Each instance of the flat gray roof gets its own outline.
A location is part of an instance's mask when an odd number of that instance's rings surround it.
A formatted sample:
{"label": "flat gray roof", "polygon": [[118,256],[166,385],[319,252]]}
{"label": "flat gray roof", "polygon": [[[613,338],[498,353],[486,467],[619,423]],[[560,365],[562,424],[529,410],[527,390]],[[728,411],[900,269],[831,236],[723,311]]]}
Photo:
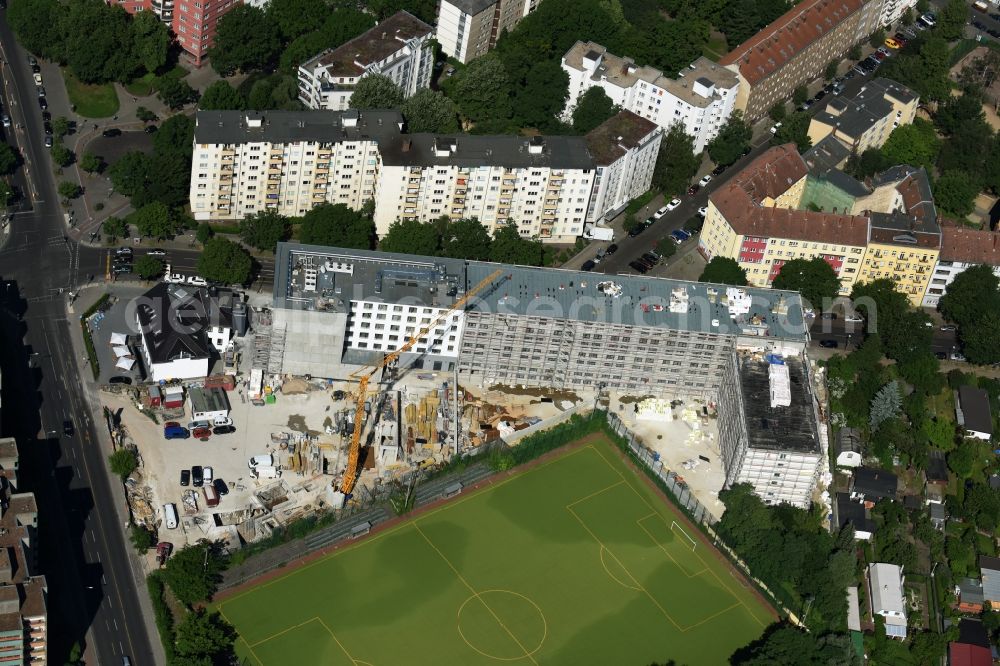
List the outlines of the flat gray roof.
{"label": "flat gray roof", "polygon": [[[469,168],[492,165],[513,168],[534,166],[561,169],[595,169],[595,162],[589,150],[585,137],[573,136],[538,136],[530,138],[516,135],[473,135],[469,134],[451,135],[412,134],[402,136],[379,146],[383,164],[390,166],[413,166],[452,165]],[[539,152],[532,152],[529,148],[533,144]]]}
{"label": "flat gray roof", "polygon": [[741,353],[738,358],[738,370],[743,396],[743,405],[746,421],[750,448],[807,453],[821,453],[812,401],[812,392],[806,369],[799,359],[792,357],[783,358],[783,363],[788,367],[791,398],[789,406],[771,406],[770,395],[769,363],[766,359]]}
{"label": "flat gray roof", "polygon": [[[279,111],[197,111],[194,141],[198,144],[236,144],[258,142],[281,143],[307,142],[328,143],[366,139],[374,139],[380,143],[400,134],[403,119],[400,113],[394,110],[335,111],[323,110]],[[344,121],[357,118],[356,126],[350,127]],[[259,126],[252,125],[259,120]]]}
{"label": "flat gray roof", "polygon": [[804,341],[808,339],[798,292],[748,288],[727,292],[727,286],[629,275],[613,276],[559,269],[541,268],[286,243],[279,243],[275,263],[274,307],[348,312],[351,300],[371,300],[446,308],[493,272],[501,273],[466,306],[467,310],[641,326],[662,327],[699,332]]}

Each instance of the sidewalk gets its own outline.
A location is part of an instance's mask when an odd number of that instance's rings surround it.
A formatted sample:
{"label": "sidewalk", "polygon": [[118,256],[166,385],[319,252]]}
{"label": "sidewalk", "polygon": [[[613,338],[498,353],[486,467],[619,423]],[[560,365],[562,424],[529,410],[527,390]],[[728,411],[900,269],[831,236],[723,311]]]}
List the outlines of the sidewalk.
{"label": "sidewalk", "polygon": [[[80,314],[92,305],[108,287],[102,284],[81,288],[74,303],[67,306],[67,319],[69,323],[71,342],[78,375],[84,387],[83,397],[89,409],[91,421],[96,424],[97,438],[105,457],[114,450],[106,426],[96,384],[92,379],[92,373],[87,358],[80,327],[73,324],[78,321]],[[136,589],[138,599],[154,657],[154,663],[162,664],[167,662],[154,620],[154,613],[146,585],[146,558],[140,558],[130,549],[126,556]],[[112,478],[110,484],[113,491],[121,501],[114,501],[117,524],[127,526],[131,519],[124,496],[124,490],[118,478]],[[99,663],[94,649],[88,639],[85,654],[85,662],[89,664]],[[110,469],[105,465],[100,473],[110,474]],[[127,534],[125,540],[127,549],[130,542]]]}

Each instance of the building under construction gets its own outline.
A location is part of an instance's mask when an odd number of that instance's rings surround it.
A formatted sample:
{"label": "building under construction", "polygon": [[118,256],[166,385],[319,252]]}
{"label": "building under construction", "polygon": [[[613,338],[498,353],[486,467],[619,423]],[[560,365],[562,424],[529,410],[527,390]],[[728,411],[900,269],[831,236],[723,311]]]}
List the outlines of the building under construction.
{"label": "building under construction", "polygon": [[[732,390],[747,369],[736,353],[772,354],[804,359],[808,336],[798,293],[622,275],[608,276],[572,271],[281,243],[276,254],[272,340],[266,367],[287,374],[344,380],[363,366],[372,366],[416,336],[419,341],[387,372],[372,381],[388,388],[404,371],[457,373],[460,386],[488,389],[497,386],[586,393],[613,391],[626,395],[663,397],[684,396],[731,402],[733,409],[720,408],[720,435],[722,451],[746,450],[750,439],[746,435],[748,394],[735,395]],[[785,427],[816,443],[816,427],[807,428],[791,415],[792,406],[778,405],[774,418],[790,417]],[[728,481],[738,480],[745,455],[725,455]],[[764,497],[770,501],[809,502],[806,494]],[[398,445],[405,446],[409,432],[396,431]],[[808,381],[797,386],[812,400]],[[469,291],[476,291],[466,303],[462,300]]]}

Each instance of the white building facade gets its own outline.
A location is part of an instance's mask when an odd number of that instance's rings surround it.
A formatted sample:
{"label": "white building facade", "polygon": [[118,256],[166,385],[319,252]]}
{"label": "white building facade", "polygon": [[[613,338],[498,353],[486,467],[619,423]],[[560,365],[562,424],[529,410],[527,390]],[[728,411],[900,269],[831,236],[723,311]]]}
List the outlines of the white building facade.
{"label": "white building facade", "polygon": [[701,56],[672,80],[655,68],[637,66],[632,60],[610,54],[604,46],[591,42],[578,42],[562,57],[562,67],[569,77],[569,92],[563,118],[570,118],[579,98],[593,86],[600,86],[616,105],[653,122],[666,130],[679,123],[694,140],[694,153],[700,153],[717,134],[734,111],[739,83],[737,75]]}
{"label": "white building facade", "polygon": [[[359,351],[375,351],[388,353],[399,349],[437,317],[445,313],[444,309],[413,305],[364,300],[351,302],[351,311],[346,334],[346,348]],[[409,352],[447,358],[453,360],[457,359],[462,332],[463,313],[459,311],[451,314],[420,339]]]}
{"label": "white building facade", "polygon": [[908,9],[912,9],[917,5],[916,0],[883,0],[881,8],[880,21],[880,25],[885,26],[889,26],[897,22]]}
{"label": "white building facade", "polygon": [[482,55],[492,49],[503,32],[512,30],[517,23],[537,8],[541,0],[441,0],[438,4],[438,13],[435,39],[440,45],[443,53],[464,63]]}
{"label": "white building facade", "polygon": [[628,202],[649,190],[662,138],[662,129],[651,121],[644,119],[629,111],[622,111],[587,135],[588,145],[595,160],[596,166],[593,188],[587,212],[587,221],[600,223],[611,218],[627,206]]}
{"label": "white building facade", "polygon": [[869,597],[870,609],[873,615],[878,614],[885,618],[886,636],[894,638],[906,639],[907,634],[907,625],[906,606],[903,591],[904,578],[902,567],[893,564],[883,563],[871,563],[868,571],[869,583]]}
{"label": "white building facade", "polygon": [[365,33],[335,49],[323,52],[302,64],[298,70],[299,98],[308,109],[347,110],[355,88],[362,77],[372,74],[386,76],[399,86],[407,98],[430,84],[434,62],[432,43],[434,29],[405,11],[400,11]]}
{"label": "white building facade", "polygon": [[942,226],[942,247],[939,258],[935,265],[931,279],[922,301],[923,307],[937,307],[947,288],[959,274],[976,265],[991,265],[994,274],[1000,277],[1000,234],[987,230],[979,230],[963,227]]}

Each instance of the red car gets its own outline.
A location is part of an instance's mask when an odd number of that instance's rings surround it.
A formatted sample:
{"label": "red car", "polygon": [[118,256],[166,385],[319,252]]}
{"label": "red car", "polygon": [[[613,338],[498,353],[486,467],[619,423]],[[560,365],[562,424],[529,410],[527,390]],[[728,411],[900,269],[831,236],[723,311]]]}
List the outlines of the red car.
{"label": "red car", "polygon": [[192,436],[198,439],[208,439],[212,434],[212,429],[203,427],[201,428],[197,428],[192,432]]}
{"label": "red car", "polygon": [[164,428],[174,426],[180,427],[180,423],[173,421],[169,421],[164,423]]}

